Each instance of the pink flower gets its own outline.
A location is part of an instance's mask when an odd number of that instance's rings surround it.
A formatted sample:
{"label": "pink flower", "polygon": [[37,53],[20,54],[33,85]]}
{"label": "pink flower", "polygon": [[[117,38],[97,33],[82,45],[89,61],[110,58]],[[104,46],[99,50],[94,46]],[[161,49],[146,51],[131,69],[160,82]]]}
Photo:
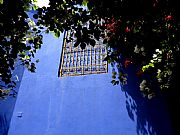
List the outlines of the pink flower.
{"label": "pink flower", "polygon": [[165,21],[167,21],[172,20],[172,16],[170,15],[169,15],[165,17]]}

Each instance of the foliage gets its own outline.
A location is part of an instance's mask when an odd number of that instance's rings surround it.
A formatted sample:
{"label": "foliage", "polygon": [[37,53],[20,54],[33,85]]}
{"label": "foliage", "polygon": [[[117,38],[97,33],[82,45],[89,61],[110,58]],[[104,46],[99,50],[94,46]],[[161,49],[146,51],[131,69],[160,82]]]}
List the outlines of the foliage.
{"label": "foliage", "polygon": [[[113,66],[112,79],[113,86],[120,83],[125,85],[127,82],[127,74],[125,70],[128,66],[132,64],[138,67],[137,75],[142,79],[142,83],[140,85],[140,89],[144,94],[150,98],[156,93],[155,87],[154,85],[160,86],[160,89],[166,89],[173,85],[172,77],[175,73],[175,69],[178,59],[180,38],[179,37],[179,29],[180,25],[178,15],[179,17],[179,9],[176,1],[151,0],[149,1],[132,1],[128,0],[122,1],[113,0],[112,2],[96,0],[87,1],[83,0],[72,1],[70,0],[64,1],[50,0],[50,8],[38,9],[38,23],[44,25],[48,28],[47,31],[54,31],[57,38],[63,30],[75,30],[77,39],[75,46],[81,45],[82,50],[88,44],[94,45],[95,43],[94,39],[98,40],[102,37],[107,45],[108,51],[108,55],[105,60],[107,60]],[[77,4],[82,5],[87,5],[88,10],[83,9],[81,6],[76,6]]]}
{"label": "foliage", "polygon": [[0,0],[0,4],[3,4],[3,0]]}
{"label": "foliage", "polygon": [[[126,69],[131,65],[135,65],[137,68],[137,76],[139,76],[142,81],[140,85],[140,89],[144,94],[150,98],[157,93],[153,85],[157,85],[162,89],[166,89],[172,86],[173,84],[172,76],[175,74],[175,70],[179,55],[179,45],[180,41],[179,34],[180,32],[179,9],[175,0],[168,1],[158,0],[140,1],[142,0],[124,0],[120,1],[116,0],[109,1],[91,0],[50,0],[49,7],[45,7],[39,8],[32,4],[31,0],[24,0],[20,2],[12,1],[9,0],[0,5],[0,52],[0,63],[4,63],[0,65],[0,76],[7,85],[11,82],[12,72],[15,61],[18,57],[22,62],[22,64],[29,68],[29,70],[34,71],[36,65],[30,61],[37,49],[39,49],[42,43],[42,38],[41,34],[44,30],[46,33],[53,32],[56,37],[66,30],[73,30],[77,33],[75,35],[77,39],[74,46],[80,45],[82,49],[86,47],[87,44],[95,45],[95,40],[102,38],[107,46],[108,51],[108,55],[105,59],[113,66],[112,79],[113,85],[122,84],[126,84],[128,75],[127,76]],[[27,16],[27,12],[32,7],[37,10],[33,16],[35,21],[33,21]]]}
{"label": "foliage", "polygon": [[1,98],[4,92],[7,96],[7,91],[11,90],[15,87],[15,83],[13,79],[12,73],[15,67],[14,66],[17,60],[17,58],[20,60],[22,65],[26,66],[29,70],[33,72],[35,69],[35,63],[31,62],[31,57],[34,57],[34,53],[35,53],[37,49],[39,49],[42,43],[42,36],[39,30],[35,27],[34,23],[28,16],[27,12],[30,8],[31,10],[32,3],[31,5],[31,0],[25,0],[21,1],[17,0],[10,1],[12,0],[7,0],[0,4],[0,91],[0,96]]}
{"label": "foliage", "polygon": [[[155,94],[156,90],[154,85],[158,85],[162,89],[167,89],[172,87],[173,83],[172,76],[176,73],[175,68],[178,61],[179,55],[180,40],[179,39],[179,20],[178,16],[179,10],[177,6],[175,1],[149,1],[150,3],[139,1],[135,1],[135,3],[127,0],[119,2],[115,1],[108,5],[108,2],[102,1],[98,1],[94,7],[89,6],[94,14],[98,14],[101,19],[105,21],[104,28],[107,32],[106,39],[107,44],[110,49],[107,59],[111,63],[117,63],[117,68],[118,74],[112,76],[113,78],[112,84],[117,84],[119,79],[122,84],[126,84],[127,78],[124,69],[128,67],[131,63],[132,64],[139,68],[138,75],[141,76],[142,82],[140,85],[140,89],[148,98],[152,98]],[[89,4],[93,5],[91,0]],[[115,10],[116,6],[118,10]],[[116,76],[118,79],[115,80]]]}

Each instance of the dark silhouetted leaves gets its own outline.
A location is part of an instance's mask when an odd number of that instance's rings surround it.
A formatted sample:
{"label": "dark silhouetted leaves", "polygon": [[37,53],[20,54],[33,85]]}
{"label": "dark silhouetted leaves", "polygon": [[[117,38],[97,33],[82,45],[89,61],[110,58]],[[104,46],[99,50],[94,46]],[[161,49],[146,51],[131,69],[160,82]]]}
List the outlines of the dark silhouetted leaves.
{"label": "dark silhouetted leaves", "polygon": [[74,45],[74,47],[76,47],[81,43],[77,41],[76,41]]}
{"label": "dark silhouetted leaves", "polygon": [[82,43],[80,45],[81,49],[85,49],[86,45],[84,42],[80,42]]}
{"label": "dark silhouetted leaves", "polygon": [[104,39],[103,42],[103,44],[106,44],[107,43],[107,39]]}
{"label": "dark silhouetted leaves", "polygon": [[90,45],[95,46],[96,42],[94,39],[90,39],[89,41]]}
{"label": "dark silhouetted leaves", "polygon": [[38,19],[38,15],[36,14],[34,14],[33,17],[34,19]]}

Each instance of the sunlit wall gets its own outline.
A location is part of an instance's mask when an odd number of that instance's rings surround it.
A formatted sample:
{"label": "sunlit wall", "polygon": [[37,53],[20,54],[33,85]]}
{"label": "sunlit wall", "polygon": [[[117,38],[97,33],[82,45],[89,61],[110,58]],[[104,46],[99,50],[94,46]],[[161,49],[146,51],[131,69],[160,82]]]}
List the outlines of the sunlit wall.
{"label": "sunlit wall", "polygon": [[9,130],[8,135],[172,135],[171,130],[171,125],[166,108],[162,98],[155,98],[151,100],[147,100],[141,96],[136,85],[137,80],[133,78],[129,78],[129,85],[125,87],[124,92],[120,86],[113,86],[111,83],[111,67],[109,67],[109,73],[106,74],[90,75],[74,77],[68,77],[58,78],[58,71],[60,60],[63,36],[63,35],[58,39],[54,38],[50,33],[49,35],[44,35],[44,44],[41,50],[40,49],[35,57],[40,59],[40,61],[37,65],[37,69],[36,73],[32,73],[25,71],[23,76],[18,95]]}

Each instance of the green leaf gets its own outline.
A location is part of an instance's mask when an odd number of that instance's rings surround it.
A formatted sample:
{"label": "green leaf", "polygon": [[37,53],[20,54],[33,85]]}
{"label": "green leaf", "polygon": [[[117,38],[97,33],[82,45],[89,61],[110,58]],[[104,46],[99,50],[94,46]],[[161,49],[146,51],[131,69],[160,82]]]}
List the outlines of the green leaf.
{"label": "green leaf", "polygon": [[144,72],[146,70],[150,67],[153,67],[154,69],[154,64],[153,63],[149,63],[149,64],[142,67],[142,71]]}
{"label": "green leaf", "polygon": [[39,6],[36,5],[32,6],[33,11],[34,10],[37,10],[39,8],[37,7]]}
{"label": "green leaf", "polygon": [[0,4],[3,4],[3,0],[0,0]]}
{"label": "green leaf", "polygon": [[83,6],[87,6],[88,2],[88,0],[83,0],[82,4]]}
{"label": "green leaf", "polygon": [[25,59],[29,59],[31,58],[27,55],[23,58]]}
{"label": "green leaf", "polygon": [[55,33],[55,37],[58,38],[60,37],[60,31],[58,31]]}

